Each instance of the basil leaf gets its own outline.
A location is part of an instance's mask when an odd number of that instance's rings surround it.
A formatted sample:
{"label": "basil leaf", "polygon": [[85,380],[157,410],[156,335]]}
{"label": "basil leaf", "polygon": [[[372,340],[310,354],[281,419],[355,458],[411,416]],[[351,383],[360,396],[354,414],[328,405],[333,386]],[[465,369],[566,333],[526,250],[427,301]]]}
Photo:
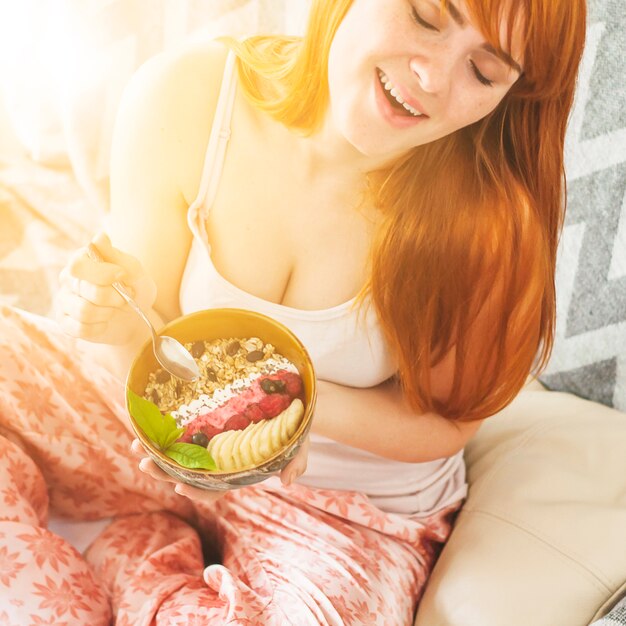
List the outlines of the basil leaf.
{"label": "basil leaf", "polygon": [[128,389],[129,409],[131,414],[141,429],[164,453],[182,466],[191,469],[202,469],[217,470],[216,464],[206,448],[194,444],[182,443],[176,443],[185,430],[184,428],[178,428],[175,420],[170,413],[163,415],[155,404],[129,390]]}
{"label": "basil leaf", "polygon": [[217,470],[215,462],[206,448],[195,444],[181,443],[173,443],[163,452],[175,461],[181,466],[192,469],[200,469]]}
{"label": "basil leaf", "polygon": [[[169,433],[162,446],[162,449],[166,450],[178,440],[182,435],[185,431],[185,428],[178,428],[174,420],[174,427]],[[171,415],[167,414],[166,413],[165,418],[169,418],[174,419]]]}
{"label": "basil leaf", "polygon": [[162,415],[158,407],[150,401],[136,394],[130,389],[128,390],[129,408],[130,413],[147,437],[161,449],[165,449],[182,434],[182,429],[178,429],[175,420],[170,414]]}

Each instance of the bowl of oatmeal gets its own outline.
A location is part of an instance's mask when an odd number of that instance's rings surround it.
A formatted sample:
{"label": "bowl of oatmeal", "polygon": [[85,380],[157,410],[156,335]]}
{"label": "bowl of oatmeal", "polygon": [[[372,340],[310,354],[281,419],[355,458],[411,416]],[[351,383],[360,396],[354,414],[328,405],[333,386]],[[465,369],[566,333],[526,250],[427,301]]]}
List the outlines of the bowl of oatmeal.
{"label": "bowl of oatmeal", "polygon": [[198,364],[201,374],[197,381],[185,382],[169,375],[159,364],[153,354],[151,340],[144,345],[132,363],[127,377],[126,402],[132,428],[148,454],[160,468],[177,479],[197,487],[209,489],[229,489],[257,483],[278,472],[293,458],[309,431],[316,399],[315,376],[311,359],[299,339],[281,323],[265,315],[242,309],[209,309],[180,317],[166,325],[161,332],[177,339],[188,349]]}

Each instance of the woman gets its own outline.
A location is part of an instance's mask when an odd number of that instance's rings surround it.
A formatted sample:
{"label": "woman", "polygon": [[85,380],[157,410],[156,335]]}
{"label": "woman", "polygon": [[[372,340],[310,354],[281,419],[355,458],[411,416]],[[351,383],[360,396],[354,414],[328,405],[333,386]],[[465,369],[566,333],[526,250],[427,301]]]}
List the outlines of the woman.
{"label": "woman", "polygon": [[[6,464],[11,462],[6,491],[19,479],[10,521],[2,536],[13,548],[18,603],[42,597],[38,607],[70,623],[106,623],[108,596],[119,624],[184,623],[409,624],[436,554],[465,495],[462,449],[482,421],[507,405],[550,355],[555,310],[553,281],[557,240],[563,217],[563,140],[584,38],[584,2],[472,0],[438,3],[433,0],[316,0],[305,38],[263,37],[202,45],[148,62],[128,88],[119,111],[112,154],[110,215],[106,231],[94,240],[108,262],[96,263],[80,249],[63,273],[58,310],[63,331],[88,343],[41,332],[43,322],[5,311],[2,330],[20,337],[0,375],[17,386],[1,399]],[[293,328],[311,352],[320,383],[311,441],[276,480],[220,496],[175,483],[144,457],[139,472],[128,458],[121,381],[131,357],[146,337],[143,327],[110,286],[122,279],[158,326],[182,313],[214,306],[239,306],[265,312]],[[45,479],[54,509],[77,518],[118,517],[90,547],[85,557],[104,587],[99,590],[80,556],[57,546],[55,565],[67,570],[61,595],[53,576],[41,581],[48,561],[27,564],[23,555],[49,535],[40,525],[45,511]],[[25,384],[38,391],[38,411],[18,411]],[[222,562],[204,569],[199,536]],[[36,368],[19,355],[26,351],[36,354]]]}

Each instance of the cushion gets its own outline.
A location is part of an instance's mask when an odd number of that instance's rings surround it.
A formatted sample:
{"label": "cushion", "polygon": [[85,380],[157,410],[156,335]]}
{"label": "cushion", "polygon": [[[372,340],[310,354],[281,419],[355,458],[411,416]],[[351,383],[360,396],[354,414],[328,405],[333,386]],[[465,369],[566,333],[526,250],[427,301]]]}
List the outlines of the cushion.
{"label": "cushion", "polygon": [[576,104],[567,130],[566,169],[568,181],[568,209],[559,250],[556,280],[558,303],[555,347],[548,367],[541,379],[548,388],[567,391],[626,411],[626,106],[626,67],[623,61],[626,55],[626,14],[621,0],[588,0],[589,17],[586,48],[579,76]]}
{"label": "cushion", "polygon": [[466,450],[470,491],[451,536],[434,569],[417,613],[415,626],[586,626],[603,611],[608,611],[607,600],[618,595],[626,583],[626,455],[620,442],[626,441],[626,414],[566,393],[524,389],[510,406],[484,423]]}

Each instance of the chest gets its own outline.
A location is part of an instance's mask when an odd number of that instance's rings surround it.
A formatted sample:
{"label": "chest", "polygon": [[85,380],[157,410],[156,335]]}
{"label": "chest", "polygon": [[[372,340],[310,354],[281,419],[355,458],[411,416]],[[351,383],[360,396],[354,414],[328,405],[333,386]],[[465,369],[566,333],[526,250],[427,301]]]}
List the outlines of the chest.
{"label": "chest", "polygon": [[213,204],[206,207],[206,229],[211,249],[211,257],[216,270],[227,280],[241,289],[265,300],[305,310],[316,310],[334,307],[351,299],[360,291],[368,276],[368,261],[375,224],[371,211],[367,210],[362,194],[341,190],[331,176],[303,182],[295,155],[279,143],[273,145],[255,133],[254,128],[243,119],[238,119],[234,110],[232,132]]}

